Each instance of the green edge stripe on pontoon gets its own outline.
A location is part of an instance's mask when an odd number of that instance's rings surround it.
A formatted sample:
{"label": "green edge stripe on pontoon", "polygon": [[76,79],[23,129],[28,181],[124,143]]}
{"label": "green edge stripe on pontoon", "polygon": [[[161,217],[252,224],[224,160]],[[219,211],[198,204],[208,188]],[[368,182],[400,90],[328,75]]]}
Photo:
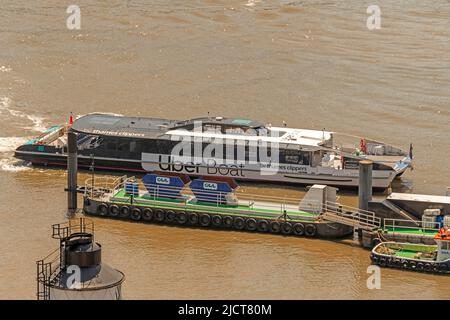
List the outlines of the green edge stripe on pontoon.
{"label": "green edge stripe on pontoon", "polygon": [[[241,212],[233,212],[229,210],[240,210],[248,211],[251,217],[272,217],[277,215],[281,215],[281,212],[277,210],[263,209],[251,209],[247,206],[240,205],[238,206],[217,205],[207,204],[208,208],[199,208],[199,206],[206,206],[203,204],[193,204],[187,203],[186,207],[181,208],[189,211],[208,212],[236,215],[243,213]],[[140,206],[144,206],[148,204],[139,200],[150,201],[154,201],[159,203],[152,203],[153,206],[158,208],[180,209],[180,207],[172,205],[170,204],[183,204],[183,201],[172,199],[155,199],[143,196],[133,197],[133,204]],[[309,222],[311,220],[307,218],[313,218],[317,216],[316,214],[300,211],[296,212],[288,211],[285,213],[292,216],[290,220],[297,221],[305,221],[305,217]],[[130,196],[126,195],[124,190],[121,190],[112,197],[116,199],[111,202],[130,204]],[[167,204],[163,203],[167,201]]]}

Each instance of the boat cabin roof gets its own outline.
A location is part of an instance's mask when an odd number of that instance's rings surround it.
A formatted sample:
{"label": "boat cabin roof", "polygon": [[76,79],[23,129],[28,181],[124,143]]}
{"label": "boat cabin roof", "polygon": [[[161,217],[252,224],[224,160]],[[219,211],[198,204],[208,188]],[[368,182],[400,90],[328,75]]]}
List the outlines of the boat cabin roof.
{"label": "boat cabin roof", "polygon": [[80,133],[140,138],[155,138],[165,133],[170,130],[193,130],[196,124],[200,124],[204,127],[211,126],[218,126],[226,128],[239,128],[243,130],[260,128],[265,126],[262,122],[251,120],[233,118],[211,117],[204,117],[185,120],[174,120],[157,118],[135,117],[127,117],[113,114],[94,113],[82,116],[75,121],[72,126],[72,130]]}

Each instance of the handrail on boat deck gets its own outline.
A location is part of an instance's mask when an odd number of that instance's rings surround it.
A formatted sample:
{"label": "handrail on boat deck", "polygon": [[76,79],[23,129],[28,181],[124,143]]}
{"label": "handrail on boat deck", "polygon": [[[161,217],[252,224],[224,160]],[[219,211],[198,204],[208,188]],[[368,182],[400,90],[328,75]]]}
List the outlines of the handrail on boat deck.
{"label": "handrail on boat deck", "polygon": [[432,227],[423,226],[423,221],[417,220],[398,219],[392,218],[384,218],[383,225],[383,230],[387,230],[388,228],[392,228],[392,232],[395,233],[395,229],[400,230],[400,229],[417,230],[438,232],[439,230],[440,222],[426,222],[426,223],[434,226],[434,228]]}

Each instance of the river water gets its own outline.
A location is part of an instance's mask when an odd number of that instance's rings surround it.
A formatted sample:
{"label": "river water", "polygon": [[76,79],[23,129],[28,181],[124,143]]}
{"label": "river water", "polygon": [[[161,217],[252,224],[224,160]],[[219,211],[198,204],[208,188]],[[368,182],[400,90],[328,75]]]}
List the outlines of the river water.
{"label": "river water", "polygon": [[[53,124],[67,121],[69,112],[83,114],[94,111],[182,119],[210,114],[255,119],[276,125],[286,121],[288,126],[336,131],[366,136],[405,147],[414,142],[415,169],[394,183],[394,190],[442,195],[450,184],[450,98],[450,2],[445,0],[427,1],[376,1],[381,9],[381,30],[369,30],[366,25],[368,1],[248,1],[243,0],[99,1],[73,0],[81,9],[81,30],[66,29],[66,5],[56,0],[0,2],[0,215],[0,298],[35,299],[35,262],[59,245],[50,236],[50,225],[64,220],[66,200],[63,190],[66,179],[65,171],[36,169],[15,162],[11,152],[16,146]],[[382,269],[381,289],[368,290],[366,284],[370,253],[346,241],[340,242],[279,237],[268,235],[186,229],[95,219],[97,240],[102,243],[104,260],[127,274],[123,291],[125,299],[214,298],[358,299],[401,298],[449,299],[450,279],[446,277]],[[245,184],[242,188],[266,194],[296,196],[304,192],[302,188],[267,186],[260,188]],[[345,203],[356,204],[354,195],[344,194]]]}

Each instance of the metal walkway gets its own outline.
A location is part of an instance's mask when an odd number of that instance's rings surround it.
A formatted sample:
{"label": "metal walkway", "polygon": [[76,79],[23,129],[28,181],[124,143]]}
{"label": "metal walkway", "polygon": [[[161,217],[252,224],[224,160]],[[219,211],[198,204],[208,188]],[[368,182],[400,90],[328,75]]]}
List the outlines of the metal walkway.
{"label": "metal walkway", "polygon": [[322,214],[322,219],[354,227],[356,229],[371,231],[375,230],[381,227],[381,218],[375,216],[374,212],[362,210],[355,208],[339,205],[341,204],[327,202],[327,203],[323,205]]}

